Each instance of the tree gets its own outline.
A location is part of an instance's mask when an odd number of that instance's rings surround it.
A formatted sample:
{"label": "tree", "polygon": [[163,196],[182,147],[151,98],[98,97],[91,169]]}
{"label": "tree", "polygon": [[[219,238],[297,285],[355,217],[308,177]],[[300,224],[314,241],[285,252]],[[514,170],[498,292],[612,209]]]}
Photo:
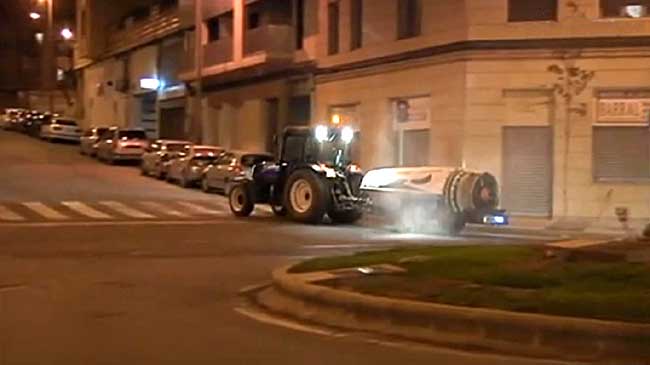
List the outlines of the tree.
{"label": "tree", "polygon": [[563,182],[562,186],[563,208],[565,218],[568,214],[568,171],[569,153],[571,133],[571,118],[573,114],[586,115],[587,107],[585,103],[575,104],[575,100],[587,87],[595,75],[594,71],[589,71],[574,65],[574,60],[577,54],[563,53],[561,64],[552,64],[546,70],[556,76],[556,81],[551,85],[553,92],[563,100],[565,111],[564,142],[563,165]]}

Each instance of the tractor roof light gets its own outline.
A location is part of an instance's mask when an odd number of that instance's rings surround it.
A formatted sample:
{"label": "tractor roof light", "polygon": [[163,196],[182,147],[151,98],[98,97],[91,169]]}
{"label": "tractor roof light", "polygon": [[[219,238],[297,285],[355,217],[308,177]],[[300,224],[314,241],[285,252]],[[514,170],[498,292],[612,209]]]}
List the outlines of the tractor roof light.
{"label": "tractor roof light", "polygon": [[321,143],[327,141],[329,137],[329,130],[327,126],[323,125],[317,125],[315,129],[315,137],[317,141]]}
{"label": "tractor roof light", "polygon": [[341,140],[342,138],[343,142],[348,143],[352,142],[352,141],[354,137],[354,130],[350,127],[344,127],[341,131]]}

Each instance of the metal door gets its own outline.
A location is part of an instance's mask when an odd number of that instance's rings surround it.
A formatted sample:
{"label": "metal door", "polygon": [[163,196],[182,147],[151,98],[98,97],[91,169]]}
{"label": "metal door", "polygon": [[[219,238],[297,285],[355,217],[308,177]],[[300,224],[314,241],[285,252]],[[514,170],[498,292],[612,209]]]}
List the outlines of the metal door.
{"label": "metal door", "polygon": [[503,127],[503,174],[502,205],[509,213],[517,215],[546,216],[552,216],[552,189],[553,167],[552,132],[551,127]]}

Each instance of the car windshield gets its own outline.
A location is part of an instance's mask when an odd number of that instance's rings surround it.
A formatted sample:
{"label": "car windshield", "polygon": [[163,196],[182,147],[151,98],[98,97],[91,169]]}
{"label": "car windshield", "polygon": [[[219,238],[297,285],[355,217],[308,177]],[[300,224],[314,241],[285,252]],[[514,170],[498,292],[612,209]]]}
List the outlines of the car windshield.
{"label": "car windshield", "polygon": [[241,165],[244,166],[248,167],[253,166],[260,163],[265,162],[273,161],[273,157],[269,155],[257,154],[250,154],[248,155],[243,155],[241,159]]}
{"label": "car windshield", "polygon": [[56,124],[67,126],[77,126],[77,124],[76,122],[72,120],[59,119],[55,121],[55,125]]}
{"label": "car windshield", "polygon": [[146,134],[144,131],[140,130],[123,130],[118,132],[118,138],[121,139],[146,139]]}

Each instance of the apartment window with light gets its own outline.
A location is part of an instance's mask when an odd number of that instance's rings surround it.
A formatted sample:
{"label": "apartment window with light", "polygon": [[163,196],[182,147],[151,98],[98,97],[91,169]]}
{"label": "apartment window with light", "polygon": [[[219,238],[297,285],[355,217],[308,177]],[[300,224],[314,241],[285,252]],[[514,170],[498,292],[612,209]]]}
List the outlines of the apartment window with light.
{"label": "apartment window with light", "polygon": [[641,18],[650,16],[650,0],[601,0],[600,3],[601,16],[608,18]]}
{"label": "apartment window with light", "polygon": [[363,15],[363,0],[351,0],[350,17],[351,39],[350,49],[354,50],[362,47]]}
{"label": "apartment window with light", "polygon": [[339,2],[332,2],[328,4],[328,54],[330,55],[335,54],[339,52]]}
{"label": "apartment window with light", "polygon": [[219,40],[220,38],[220,22],[218,17],[216,17],[209,19],[206,23],[207,26],[208,42],[214,42]]}
{"label": "apartment window with light", "polygon": [[508,0],[508,22],[515,22],[538,21],[556,21],[557,19],[558,0],[536,0],[532,1],[528,0]]}
{"label": "apartment window with light", "polygon": [[422,0],[399,0],[397,12],[398,18],[398,39],[405,39],[415,37],[421,35]]}

